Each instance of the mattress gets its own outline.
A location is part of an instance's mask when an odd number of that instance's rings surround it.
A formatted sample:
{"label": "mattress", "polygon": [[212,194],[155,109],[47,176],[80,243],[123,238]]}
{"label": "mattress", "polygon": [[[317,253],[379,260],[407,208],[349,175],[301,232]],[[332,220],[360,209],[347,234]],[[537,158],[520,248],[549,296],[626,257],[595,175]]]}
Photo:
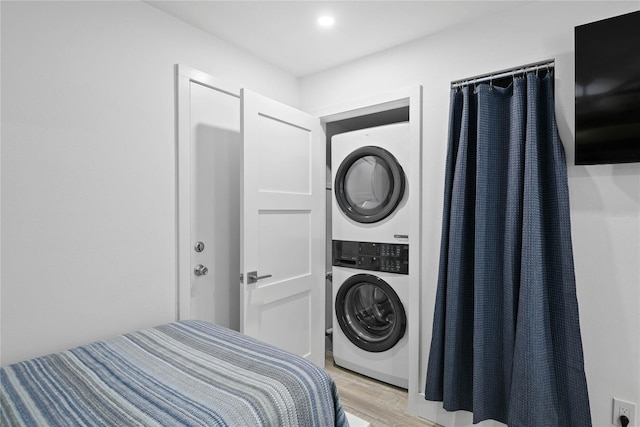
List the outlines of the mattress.
{"label": "mattress", "polygon": [[0,424],[6,426],[272,426],[348,426],[335,383],[325,370],[302,358],[234,331],[204,322],[191,320],[176,322],[119,336],[62,352],[17,363],[0,369],[0,377],[2,386]]}

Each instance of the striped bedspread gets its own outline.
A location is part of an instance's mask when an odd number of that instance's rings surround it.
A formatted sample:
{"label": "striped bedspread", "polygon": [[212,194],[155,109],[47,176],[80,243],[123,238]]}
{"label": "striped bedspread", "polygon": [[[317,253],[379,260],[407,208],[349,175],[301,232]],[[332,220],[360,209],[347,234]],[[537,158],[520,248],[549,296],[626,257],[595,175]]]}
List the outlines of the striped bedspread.
{"label": "striped bedspread", "polygon": [[338,397],[336,385],[325,371],[304,359],[233,331],[200,321],[181,321],[112,338],[58,353],[14,364],[1,369],[0,424],[6,426],[245,426],[316,426],[320,427],[348,425]]}

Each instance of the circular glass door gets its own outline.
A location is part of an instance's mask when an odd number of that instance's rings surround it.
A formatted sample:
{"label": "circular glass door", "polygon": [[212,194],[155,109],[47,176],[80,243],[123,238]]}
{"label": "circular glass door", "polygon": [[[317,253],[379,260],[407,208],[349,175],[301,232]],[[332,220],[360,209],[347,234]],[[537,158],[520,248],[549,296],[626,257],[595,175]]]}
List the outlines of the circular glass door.
{"label": "circular glass door", "polygon": [[371,223],[379,221],[390,215],[396,208],[403,197],[405,186],[405,176],[402,168],[393,155],[382,148],[373,146],[365,146],[354,151],[345,158],[338,169],[335,182],[335,191],[337,202],[341,209],[349,218],[361,223]]}
{"label": "circular glass door", "polygon": [[341,329],[348,339],[361,349],[372,352],[381,352],[391,349],[404,335],[406,328],[406,316],[404,308],[397,294],[390,285],[380,278],[369,274],[358,274],[347,279],[340,287],[336,296],[335,307],[337,319]]}

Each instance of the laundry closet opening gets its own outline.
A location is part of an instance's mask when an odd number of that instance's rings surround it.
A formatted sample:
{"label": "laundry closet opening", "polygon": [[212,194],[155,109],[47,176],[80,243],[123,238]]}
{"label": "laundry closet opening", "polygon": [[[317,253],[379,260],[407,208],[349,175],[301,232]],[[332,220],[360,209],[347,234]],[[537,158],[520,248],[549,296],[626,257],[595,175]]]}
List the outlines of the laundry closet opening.
{"label": "laundry closet opening", "polygon": [[325,127],[327,150],[327,265],[326,302],[327,349],[331,350],[336,365],[403,388],[408,388],[409,372],[407,317],[409,298],[409,236],[410,232],[408,199],[413,185],[409,180],[411,142],[409,105],[328,122]]}
{"label": "laundry closet opening", "polygon": [[328,351],[332,350],[332,344],[331,340],[333,324],[332,318],[333,304],[331,272],[332,264],[332,220],[331,216],[333,183],[331,177],[332,166],[331,163],[331,138],[337,134],[396,123],[408,122],[410,118],[409,111],[409,105],[391,109],[328,122],[325,124],[326,144],[327,177],[326,190],[326,204],[327,208],[326,215],[327,222],[326,231],[327,235],[326,240],[326,269],[327,273],[326,288],[326,310],[325,321],[328,339],[326,341],[326,347]]}

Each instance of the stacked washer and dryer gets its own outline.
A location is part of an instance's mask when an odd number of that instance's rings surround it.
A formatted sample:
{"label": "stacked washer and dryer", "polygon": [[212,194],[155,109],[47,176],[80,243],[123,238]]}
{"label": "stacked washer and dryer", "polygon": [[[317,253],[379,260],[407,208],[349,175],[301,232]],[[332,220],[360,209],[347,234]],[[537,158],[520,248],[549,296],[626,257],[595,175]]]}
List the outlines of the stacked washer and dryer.
{"label": "stacked washer and dryer", "polygon": [[334,135],[331,140],[331,158],[333,187],[332,200],[333,353],[334,361],[337,365],[393,385],[408,388],[408,351],[407,312],[409,293],[409,217],[407,203],[410,191],[404,170],[409,163],[409,122],[403,122]]}

